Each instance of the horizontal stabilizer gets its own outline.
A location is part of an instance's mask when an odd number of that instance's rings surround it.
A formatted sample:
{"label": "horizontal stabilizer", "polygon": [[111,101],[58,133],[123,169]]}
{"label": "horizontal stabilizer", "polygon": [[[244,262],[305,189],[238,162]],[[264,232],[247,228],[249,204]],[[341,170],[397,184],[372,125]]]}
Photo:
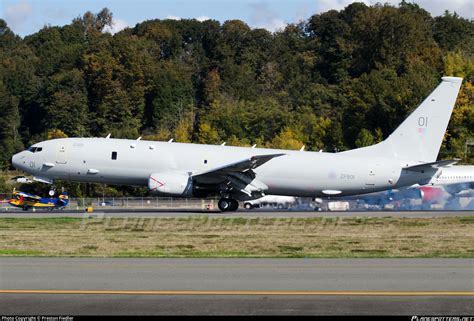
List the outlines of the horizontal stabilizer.
{"label": "horizontal stabilizer", "polygon": [[457,163],[460,160],[441,160],[443,161],[438,161],[434,162],[426,163],[404,167],[403,169],[411,171],[417,171],[428,170],[446,167],[449,167]]}

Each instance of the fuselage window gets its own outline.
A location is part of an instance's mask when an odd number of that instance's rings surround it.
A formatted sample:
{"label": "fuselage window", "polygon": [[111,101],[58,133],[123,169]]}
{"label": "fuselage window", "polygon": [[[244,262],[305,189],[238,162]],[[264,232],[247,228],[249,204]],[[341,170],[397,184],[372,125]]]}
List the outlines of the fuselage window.
{"label": "fuselage window", "polygon": [[117,153],[118,152],[114,151],[113,150],[111,158],[112,160],[116,160],[117,158]]}

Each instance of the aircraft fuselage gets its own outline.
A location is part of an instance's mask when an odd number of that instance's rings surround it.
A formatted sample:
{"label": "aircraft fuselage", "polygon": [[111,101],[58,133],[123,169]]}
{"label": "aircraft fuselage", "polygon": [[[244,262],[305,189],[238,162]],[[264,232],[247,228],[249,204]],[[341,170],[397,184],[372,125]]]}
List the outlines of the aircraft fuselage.
{"label": "aircraft fuselage", "polygon": [[92,182],[110,184],[147,186],[150,174],[157,172],[170,172],[190,175],[194,173],[208,170],[256,155],[283,153],[283,156],[277,157],[253,170],[259,180],[268,186],[265,194],[300,196],[330,196],[332,192],[340,196],[372,192],[412,185],[431,178],[434,173],[406,172],[403,167],[411,164],[398,159],[350,157],[340,153],[309,152],[225,146],[176,143],[98,138],[66,138],[46,141],[33,145],[29,150],[18,153],[12,159],[14,166],[39,178],[53,180],[64,180],[82,182]]}

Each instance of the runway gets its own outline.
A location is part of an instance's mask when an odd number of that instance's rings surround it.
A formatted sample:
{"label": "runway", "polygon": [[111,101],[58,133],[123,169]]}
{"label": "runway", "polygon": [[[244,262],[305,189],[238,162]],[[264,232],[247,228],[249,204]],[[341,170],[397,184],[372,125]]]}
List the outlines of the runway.
{"label": "runway", "polygon": [[74,314],[336,314],[340,314],[464,315],[474,313],[474,259],[182,259],[28,258],[5,257],[0,259],[0,294],[1,310],[3,314]]}
{"label": "runway", "polygon": [[259,217],[268,218],[304,218],[323,217],[327,218],[332,217],[369,217],[422,218],[449,217],[457,217],[474,216],[474,211],[469,210],[459,211],[336,211],[332,212],[318,211],[296,211],[280,210],[276,211],[268,210],[242,210],[235,212],[225,212],[201,210],[155,210],[112,210],[97,210],[91,213],[86,213],[83,211],[38,211],[34,212],[30,211],[26,212],[22,211],[0,211],[0,218],[38,218],[61,217],[81,218],[86,217],[118,217],[148,217],[159,218],[200,216],[233,218],[234,217],[244,217],[255,218]]}

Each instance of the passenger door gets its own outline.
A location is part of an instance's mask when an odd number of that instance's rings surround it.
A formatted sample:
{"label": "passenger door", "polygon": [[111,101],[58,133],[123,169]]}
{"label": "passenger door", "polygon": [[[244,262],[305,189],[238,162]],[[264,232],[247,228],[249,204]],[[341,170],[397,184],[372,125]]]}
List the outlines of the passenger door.
{"label": "passenger door", "polygon": [[67,155],[69,147],[67,142],[65,141],[58,144],[56,156],[56,163],[59,164],[66,164],[67,162]]}

